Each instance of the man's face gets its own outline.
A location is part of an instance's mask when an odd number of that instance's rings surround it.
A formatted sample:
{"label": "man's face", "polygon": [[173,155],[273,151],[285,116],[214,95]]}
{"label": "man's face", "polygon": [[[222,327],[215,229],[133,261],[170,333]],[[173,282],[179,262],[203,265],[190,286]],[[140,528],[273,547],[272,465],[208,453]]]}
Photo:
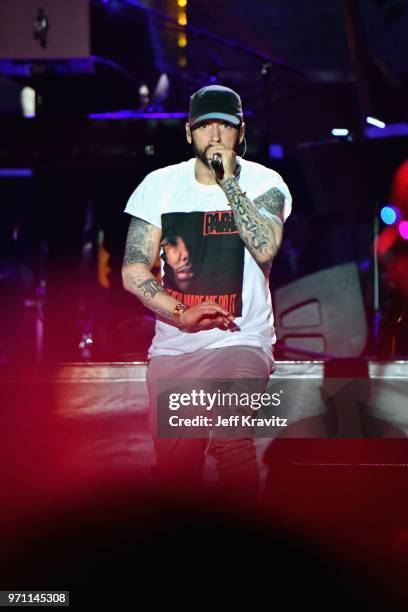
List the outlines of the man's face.
{"label": "man's face", "polygon": [[167,264],[173,269],[174,277],[178,286],[182,290],[186,289],[194,275],[190,258],[189,252],[183,238],[179,237],[169,238],[162,241],[162,245],[164,253],[164,258]]}
{"label": "man's face", "polygon": [[222,144],[228,149],[232,149],[236,152],[239,144],[243,137],[244,126],[235,126],[222,120],[212,119],[206,122],[203,122],[197,127],[191,130],[187,129],[187,139],[192,145],[195,156],[203,162],[206,166],[210,167],[209,159],[212,160],[211,149],[212,146]]}

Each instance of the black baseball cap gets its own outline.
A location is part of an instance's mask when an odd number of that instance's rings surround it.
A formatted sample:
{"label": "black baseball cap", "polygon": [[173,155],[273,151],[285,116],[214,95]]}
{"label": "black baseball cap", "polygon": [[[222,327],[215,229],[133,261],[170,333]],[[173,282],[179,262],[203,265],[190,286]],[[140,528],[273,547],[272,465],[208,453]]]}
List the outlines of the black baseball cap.
{"label": "black baseball cap", "polygon": [[191,96],[188,117],[188,122],[192,128],[203,121],[211,119],[217,119],[224,120],[232,124],[237,126],[241,124],[243,120],[242,104],[240,96],[230,88],[219,85],[209,85],[200,89]]}

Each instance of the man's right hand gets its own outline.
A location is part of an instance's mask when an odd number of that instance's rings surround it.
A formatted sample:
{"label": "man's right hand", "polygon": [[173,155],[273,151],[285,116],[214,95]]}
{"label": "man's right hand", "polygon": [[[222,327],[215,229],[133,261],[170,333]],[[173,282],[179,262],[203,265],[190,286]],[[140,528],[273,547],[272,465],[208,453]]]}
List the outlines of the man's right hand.
{"label": "man's right hand", "polygon": [[206,301],[196,306],[191,307],[184,311],[180,317],[179,324],[181,330],[187,332],[194,332],[216,328],[228,329],[235,318],[230,312],[214,302]]}

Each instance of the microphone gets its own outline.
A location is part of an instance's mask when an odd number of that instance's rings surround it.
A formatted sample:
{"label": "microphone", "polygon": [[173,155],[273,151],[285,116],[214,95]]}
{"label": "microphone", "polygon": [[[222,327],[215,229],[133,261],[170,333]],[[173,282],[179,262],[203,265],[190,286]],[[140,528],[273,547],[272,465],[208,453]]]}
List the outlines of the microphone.
{"label": "microphone", "polygon": [[218,171],[222,171],[223,169],[221,158],[222,157],[218,154],[214,154],[212,159],[210,160],[210,164],[213,169],[217,172]]}

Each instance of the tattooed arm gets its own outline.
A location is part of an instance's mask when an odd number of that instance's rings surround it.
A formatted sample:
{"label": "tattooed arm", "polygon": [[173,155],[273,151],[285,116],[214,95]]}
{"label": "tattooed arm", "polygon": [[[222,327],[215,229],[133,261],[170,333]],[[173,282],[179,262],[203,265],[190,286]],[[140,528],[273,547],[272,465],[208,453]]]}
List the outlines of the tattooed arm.
{"label": "tattooed arm", "polygon": [[278,252],[282,240],[283,228],[283,216],[284,194],[278,189],[273,187],[252,201],[242,191],[236,178],[232,176],[219,183],[227,197],[233,211],[235,222],[240,235],[248,249],[259,264],[265,264],[270,263]]}
{"label": "tattooed arm", "polygon": [[151,271],[160,248],[161,230],[153,225],[139,218],[132,217],[129,227],[122,270],[123,287],[140,299],[144,305],[167,319],[172,319],[172,312],[178,302],[168,294],[154,276]]}
{"label": "tattooed arm", "polygon": [[212,302],[205,302],[185,311],[176,322],[174,315],[174,309],[179,302],[168,293],[156,279],[151,271],[159,251],[161,238],[161,230],[153,225],[137,217],[132,217],[129,227],[122,270],[123,287],[140,299],[144,305],[152,310],[159,316],[176,325],[185,331],[193,332],[220,326],[227,327],[234,318],[227,310]]}

